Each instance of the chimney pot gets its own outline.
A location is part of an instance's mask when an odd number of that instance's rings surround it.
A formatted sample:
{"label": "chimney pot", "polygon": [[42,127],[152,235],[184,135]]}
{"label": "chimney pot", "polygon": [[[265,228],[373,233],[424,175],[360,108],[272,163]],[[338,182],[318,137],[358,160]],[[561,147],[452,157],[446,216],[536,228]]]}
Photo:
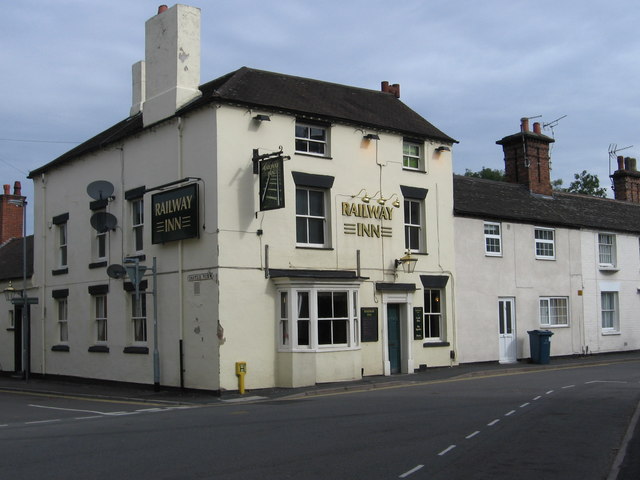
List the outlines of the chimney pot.
{"label": "chimney pot", "polygon": [[624,160],[624,170],[631,170],[631,164],[630,159],[629,157],[625,157]]}
{"label": "chimney pot", "polygon": [[398,84],[389,85],[389,81],[384,81],[382,82],[381,83],[381,91],[384,92],[393,94],[396,98],[400,98],[400,85]]}
{"label": "chimney pot", "polygon": [[622,156],[617,156],[618,171],[619,170],[624,170],[625,168],[624,161],[624,157]]}
{"label": "chimney pot", "polygon": [[534,133],[539,134],[541,134],[541,126],[539,122],[535,122],[533,125],[533,129]]}
{"label": "chimney pot", "polygon": [[160,5],[158,8],[158,12],[156,13],[160,14],[162,13],[168,9],[168,6],[166,5]]}
{"label": "chimney pot", "polygon": [[14,184],[14,195],[17,196],[21,196],[21,182],[19,181],[15,181]]}
{"label": "chimney pot", "polygon": [[629,159],[630,166],[630,170],[635,171],[637,171],[637,163],[636,158],[633,158],[633,157]]}
{"label": "chimney pot", "polygon": [[5,184],[3,185],[4,195],[10,195],[10,186],[9,184]]}
{"label": "chimney pot", "polygon": [[528,132],[529,130],[529,119],[525,117],[521,118],[521,131],[524,132]]}

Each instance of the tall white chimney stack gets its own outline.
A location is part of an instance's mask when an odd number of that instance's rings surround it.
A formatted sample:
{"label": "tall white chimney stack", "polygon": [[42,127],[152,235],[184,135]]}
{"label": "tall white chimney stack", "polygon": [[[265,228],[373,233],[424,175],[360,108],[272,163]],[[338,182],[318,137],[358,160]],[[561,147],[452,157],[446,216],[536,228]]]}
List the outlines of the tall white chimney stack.
{"label": "tall white chimney stack", "polygon": [[[180,108],[202,94],[198,88],[200,84],[200,8],[177,4],[170,8],[161,5],[158,14],[147,21],[145,25],[145,59],[144,66],[134,66],[134,88],[132,114],[136,109],[136,91],[141,92],[143,119],[144,127],[170,117]],[[144,83],[136,89],[136,75],[144,75]]]}

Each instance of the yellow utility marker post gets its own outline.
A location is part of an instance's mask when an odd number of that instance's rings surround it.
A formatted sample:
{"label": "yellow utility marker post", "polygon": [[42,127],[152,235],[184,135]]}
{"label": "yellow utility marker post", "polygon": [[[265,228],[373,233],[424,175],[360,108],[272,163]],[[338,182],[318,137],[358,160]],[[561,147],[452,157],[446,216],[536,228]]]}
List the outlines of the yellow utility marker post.
{"label": "yellow utility marker post", "polygon": [[244,378],[247,371],[246,366],[246,362],[236,362],[235,367],[236,365],[236,374],[238,377],[238,387],[240,395],[245,393],[245,383]]}

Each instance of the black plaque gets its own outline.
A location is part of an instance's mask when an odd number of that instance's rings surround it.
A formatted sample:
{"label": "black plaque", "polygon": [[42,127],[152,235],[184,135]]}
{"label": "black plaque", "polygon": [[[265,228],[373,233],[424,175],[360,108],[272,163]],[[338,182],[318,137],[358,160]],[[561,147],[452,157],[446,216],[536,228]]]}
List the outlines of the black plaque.
{"label": "black plaque", "polygon": [[283,162],[283,157],[280,156],[273,158],[264,159],[259,162],[259,179],[260,211],[284,208],[285,204],[284,199]]}
{"label": "black plaque", "polygon": [[413,314],[414,334],[414,340],[421,340],[424,338],[423,325],[423,307],[414,307],[413,310],[414,316]]}
{"label": "black plaque", "polygon": [[361,323],[361,342],[378,342],[378,307],[364,307],[360,309]]}
{"label": "black plaque", "polygon": [[198,226],[198,185],[194,183],[186,186],[152,195],[152,243],[156,244],[198,237],[199,233]]}

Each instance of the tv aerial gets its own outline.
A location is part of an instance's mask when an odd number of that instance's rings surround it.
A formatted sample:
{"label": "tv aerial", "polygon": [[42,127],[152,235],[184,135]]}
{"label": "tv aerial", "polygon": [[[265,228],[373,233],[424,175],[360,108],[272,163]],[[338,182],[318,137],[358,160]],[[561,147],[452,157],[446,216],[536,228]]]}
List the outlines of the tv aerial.
{"label": "tv aerial", "polygon": [[632,145],[620,148],[618,148],[617,144],[611,144],[609,145],[608,155],[609,157],[609,175],[611,176],[612,172],[611,168],[612,164],[612,161],[617,162],[617,156],[618,152],[634,147]]}
{"label": "tv aerial", "polygon": [[91,183],[87,186],[87,192],[89,196],[95,200],[100,200],[113,199],[114,186],[110,182],[103,180],[99,180]]}

